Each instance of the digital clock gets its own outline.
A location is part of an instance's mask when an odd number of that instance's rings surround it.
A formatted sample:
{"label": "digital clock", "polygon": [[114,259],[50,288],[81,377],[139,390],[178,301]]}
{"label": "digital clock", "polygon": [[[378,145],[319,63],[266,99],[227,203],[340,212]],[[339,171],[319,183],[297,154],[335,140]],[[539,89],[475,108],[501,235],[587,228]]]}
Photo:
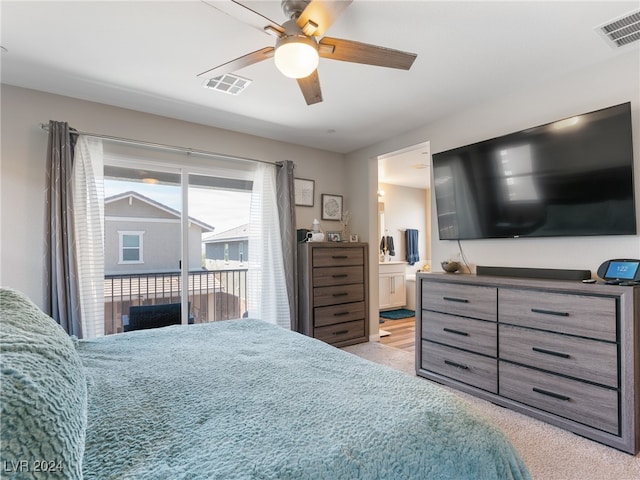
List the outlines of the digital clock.
{"label": "digital clock", "polygon": [[640,260],[634,259],[611,259],[613,260],[608,260],[601,264],[597,271],[597,275],[605,281],[624,282],[635,282],[640,281]]}

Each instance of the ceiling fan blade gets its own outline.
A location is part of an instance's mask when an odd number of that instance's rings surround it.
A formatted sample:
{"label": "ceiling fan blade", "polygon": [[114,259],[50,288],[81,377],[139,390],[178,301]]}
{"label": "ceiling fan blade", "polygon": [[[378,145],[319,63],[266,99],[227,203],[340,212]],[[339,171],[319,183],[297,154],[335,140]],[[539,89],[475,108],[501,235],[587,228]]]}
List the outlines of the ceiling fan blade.
{"label": "ceiling fan blade", "polygon": [[301,90],[308,106],[317,103],[322,102],[322,95],[317,70],[314,70],[314,72],[308,76],[304,78],[297,79],[297,82]]}
{"label": "ceiling fan blade", "polygon": [[204,3],[240,21],[261,31],[279,36],[284,34],[284,29],[276,22],[256,11],[249,8],[234,0],[227,0],[223,1],[217,0],[200,0]]}
{"label": "ceiling fan blade", "polygon": [[266,47],[235,59],[207,70],[197,75],[198,77],[206,75],[208,78],[212,78],[239,70],[240,69],[267,59],[273,57],[274,53],[274,47]]}
{"label": "ceiling fan blade", "polygon": [[354,0],[312,0],[306,7],[297,19],[296,22],[307,36],[320,36],[324,34],[334,22],[351,3]]}
{"label": "ceiling fan blade", "polygon": [[319,42],[319,57],[350,62],[366,64],[384,67],[409,70],[417,56],[417,54],[382,47],[348,40],[328,37],[324,37]]}

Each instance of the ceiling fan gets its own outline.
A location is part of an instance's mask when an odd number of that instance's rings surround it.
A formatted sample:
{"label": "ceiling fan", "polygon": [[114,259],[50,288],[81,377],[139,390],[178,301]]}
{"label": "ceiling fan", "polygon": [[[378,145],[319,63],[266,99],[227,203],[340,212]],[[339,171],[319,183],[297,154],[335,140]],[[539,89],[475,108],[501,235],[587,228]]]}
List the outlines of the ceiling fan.
{"label": "ceiling fan", "polygon": [[270,58],[274,57],[277,68],[286,76],[296,79],[307,104],[311,105],[322,101],[322,96],[317,69],[319,57],[391,68],[409,70],[418,55],[397,50],[343,39],[322,36],[345,9],[351,4],[353,0],[282,0],[281,4],[284,14],[289,19],[281,25],[234,0],[220,1],[201,1],[256,28],[277,38],[273,47],[266,47],[207,70],[197,75],[212,78],[226,74]]}

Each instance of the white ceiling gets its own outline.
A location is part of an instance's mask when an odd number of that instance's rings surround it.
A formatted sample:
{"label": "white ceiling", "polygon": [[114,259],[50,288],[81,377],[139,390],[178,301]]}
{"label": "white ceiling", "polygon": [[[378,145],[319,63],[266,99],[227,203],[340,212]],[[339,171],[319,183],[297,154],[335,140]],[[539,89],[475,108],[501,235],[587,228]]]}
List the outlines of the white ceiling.
{"label": "white ceiling", "polygon": [[[254,81],[241,96],[232,96],[203,88],[197,73],[273,43],[275,39],[199,1],[16,2],[1,0],[1,45],[8,50],[2,53],[2,82],[228,129],[345,154],[392,137],[478,103],[617,55],[593,28],[640,7],[640,1],[463,2],[355,0],[329,30],[327,35],[418,53],[410,72],[322,59],[318,70],[325,102],[307,107],[295,81],[281,76],[270,59],[236,72]],[[278,1],[243,2],[280,24],[285,20]]]}
{"label": "white ceiling", "polygon": [[383,155],[378,158],[378,183],[385,183],[407,187],[425,189],[430,187],[431,165],[430,148],[429,141],[424,143],[412,146],[387,154]]}

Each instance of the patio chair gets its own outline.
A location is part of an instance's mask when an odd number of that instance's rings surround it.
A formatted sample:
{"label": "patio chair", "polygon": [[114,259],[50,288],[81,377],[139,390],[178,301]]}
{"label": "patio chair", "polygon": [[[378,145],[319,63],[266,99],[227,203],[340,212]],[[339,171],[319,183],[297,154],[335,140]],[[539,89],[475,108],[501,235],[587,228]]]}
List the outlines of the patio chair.
{"label": "patio chair", "polygon": [[[168,304],[132,306],[129,309],[129,323],[122,326],[125,332],[129,331],[145,329],[157,328],[181,323],[181,303],[172,303]],[[193,324],[194,320],[190,313],[190,302],[189,305],[189,318],[188,323]]]}

